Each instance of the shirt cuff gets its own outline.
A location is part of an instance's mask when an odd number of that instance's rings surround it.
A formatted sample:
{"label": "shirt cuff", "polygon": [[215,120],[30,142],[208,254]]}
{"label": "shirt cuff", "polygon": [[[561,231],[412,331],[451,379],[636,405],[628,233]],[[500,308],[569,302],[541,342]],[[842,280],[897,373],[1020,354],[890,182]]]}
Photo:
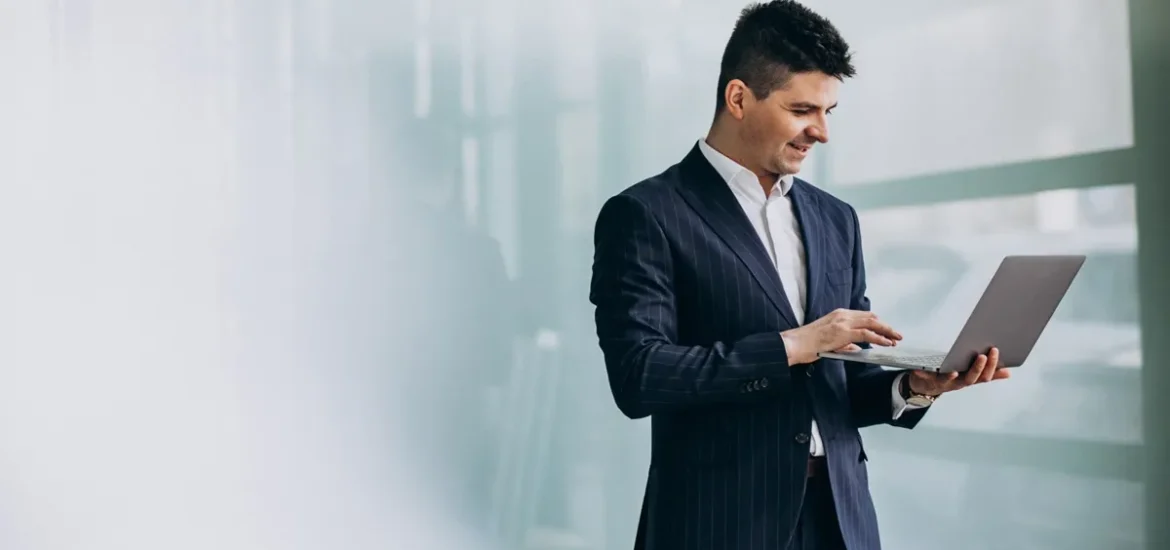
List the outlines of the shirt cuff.
{"label": "shirt cuff", "polygon": [[901,396],[900,387],[902,380],[908,373],[902,372],[895,377],[892,387],[892,408],[893,406],[892,416],[893,420],[898,420],[904,412],[923,408],[923,406],[910,404]]}

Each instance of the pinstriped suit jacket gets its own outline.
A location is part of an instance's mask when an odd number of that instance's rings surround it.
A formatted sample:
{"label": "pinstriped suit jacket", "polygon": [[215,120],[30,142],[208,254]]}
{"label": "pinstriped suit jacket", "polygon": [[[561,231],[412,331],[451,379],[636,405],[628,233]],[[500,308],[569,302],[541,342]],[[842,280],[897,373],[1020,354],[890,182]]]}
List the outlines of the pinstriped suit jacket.
{"label": "pinstriped suit jacket", "polygon": [[[652,418],[652,458],[635,548],[641,550],[779,550],[787,547],[796,525],[805,488],[811,421],[816,418],[825,444],[833,491],[844,538],[850,549],[879,549],[880,540],[868,484],[866,456],[858,428],[885,423],[912,428],[927,410],[907,411],[895,422],[890,394],[895,373],[870,365],[828,360],[790,368],[779,332],[797,326],[771,259],[728,186],[695,147],[681,162],[609,199],[601,209],[595,231],[595,252],[590,297],[613,396],[619,409],[630,418]],[[869,310],[858,221],[853,207],[797,178],[790,192],[806,249],[808,270],[807,319],[814,320],[838,308]]]}

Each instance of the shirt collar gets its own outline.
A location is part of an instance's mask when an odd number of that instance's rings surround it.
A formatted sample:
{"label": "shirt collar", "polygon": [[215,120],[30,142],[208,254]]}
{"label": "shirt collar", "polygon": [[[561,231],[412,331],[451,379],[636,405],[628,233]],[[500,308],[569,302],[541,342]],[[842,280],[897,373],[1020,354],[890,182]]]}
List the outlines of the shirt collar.
{"label": "shirt collar", "polygon": [[[699,148],[703,155],[724,180],[733,187],[739,187],[745,184],[750,184],[754,189],[740,189],[754,193],[762,193],[762,188],[759,183],[759,178],[752,172],[709,145],[705,139],[700,139],[698,143]],[[779,189],[781,196],[787,196],[793,185],[794,178],[791,174],[779,178],[776,183],[773,192]]]}

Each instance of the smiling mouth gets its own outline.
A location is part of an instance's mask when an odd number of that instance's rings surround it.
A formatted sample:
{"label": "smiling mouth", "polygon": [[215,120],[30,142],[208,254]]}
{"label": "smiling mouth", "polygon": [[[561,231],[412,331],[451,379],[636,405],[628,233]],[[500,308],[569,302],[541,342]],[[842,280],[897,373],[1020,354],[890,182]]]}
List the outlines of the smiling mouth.
{"label": "smiling mouth", "polygon": [[799,145],[792,143],[790,143],[787,145],[802,154],[807,154],[811,148],[811,146],[805,146]]}

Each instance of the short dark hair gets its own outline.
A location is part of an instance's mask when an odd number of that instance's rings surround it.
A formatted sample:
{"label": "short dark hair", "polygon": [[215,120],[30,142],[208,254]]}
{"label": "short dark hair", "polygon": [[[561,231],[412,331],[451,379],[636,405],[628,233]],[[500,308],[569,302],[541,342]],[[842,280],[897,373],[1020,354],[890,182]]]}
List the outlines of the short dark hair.
{"label": "short dark hair", "polygon": [[828,20],[793,0],[773,0],[767,3],[750,5],[742,11],[723,53],[720,69],[716,116],[726,107],[724,93],[729,82],[734,79],[741,79],[758,99],[765,99],[772,91],[785,85],[793,73],[816,71],[841,79],[855,75],[849,47],[837,30]]}

